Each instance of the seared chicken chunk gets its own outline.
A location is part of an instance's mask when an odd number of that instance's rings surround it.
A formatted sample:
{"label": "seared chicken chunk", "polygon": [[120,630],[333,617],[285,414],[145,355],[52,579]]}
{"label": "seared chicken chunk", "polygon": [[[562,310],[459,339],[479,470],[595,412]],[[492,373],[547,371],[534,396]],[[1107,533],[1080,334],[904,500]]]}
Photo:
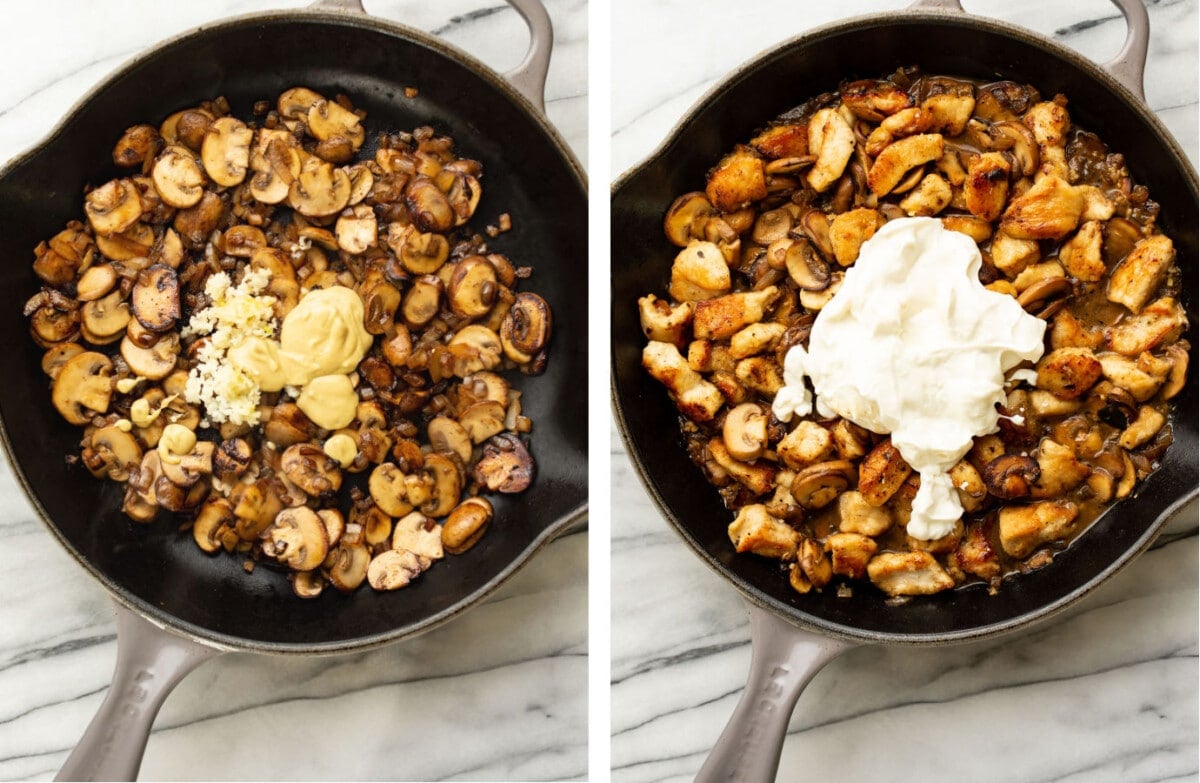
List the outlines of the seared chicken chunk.
{"label": "seared chicken chunk", "polygon": [[921,551],[913,551],[904,553],[886,552],[875,556],[868,563],[867,570],[870,580],[888,595],[896,596],[928,595],[954,587],[954,581],[931,554]]}
{"label": "seared chicken chunk", "polygon": [[1172,241],[1164,235],[1159,234],[1141,240],[1113,271],[1109,282],[1107,294],[1109,300],[1124,305],[1135,314],[1139,312],[1162,281],[1167,271],[1174,262],[1176,254]]}
{"label": "seared chicken chunk", "polygon": [[725,402],[719,390],[690,368],[677,348],[671,343],[651,341],[643,351],[642,364],[653,377],[668,388],[677,407],[687,416],[696,421],[707,421],[712,419]]}
{"label": "seared chicken chunk", "polygon": [[1067,535],[1078,514],[1078,508],[1074,502],[1066,500],[1036,502],[1027,506],[1004,506],[999,513],[999,534],[1002,548],[1011,557],[1024,558],[1044,543],[1061,539]]}
{"label": "seared chicken chunk", "polygon": [[783,560],[789,560],[795,557],[800,538],[799,533],[784,522],[771,516],[763,504],[751,504],[742,508],[728,528],[728,534],[738,553],[749,552],[765,557]]}

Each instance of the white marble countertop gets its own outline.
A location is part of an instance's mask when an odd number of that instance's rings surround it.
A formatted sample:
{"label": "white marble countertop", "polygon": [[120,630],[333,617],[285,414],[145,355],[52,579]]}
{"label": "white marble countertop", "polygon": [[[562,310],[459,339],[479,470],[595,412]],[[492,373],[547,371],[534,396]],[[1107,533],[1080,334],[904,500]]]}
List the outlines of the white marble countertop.
{"label": "white marble countertop", "polygon": [[[1076,782],[1197,780],[1197,510],[1194,504],[1175,517],[1156,546],[1061,619],[1019,635],[948,648],[924,649],[863,647],[845,654],[819,673],[801,697],[783,750],[780,779],[869,781]],[[695,557],[658,514],[614,434],[612,441],[612,670],[613,781],[690,781],[728,719],[745,683],[750,658],[746,606],[733,589]],[[729,70],[780,40],[841,17],[902,8],[901,0],[843,0],[837,3],[760,0],[746,23],[722,0],[615,0],[612,28],[615,58],[612,79],[613,177],[647,157],[694,102]],[[1152,29],[1146,92],[1150,103],[1194,161],[1197,157],[1197,2],[1149,2]],[[1101,61],[1118,51],[1125,32],[1115,8],[1104,0],[965,0],[968,10],[1032,28]]]}
{"label": "white marble countertop", "polygon": [[[553,543],[487,601],[454,622],[421,637],[362,654],[314,658],[226,655],[202,665],[168,697],[147,747],[141,779],[440,780],[580,779],[587,775],[587,532],[574,532]],[[115,654],[114,615],[109,597],[56,543],[30,509],[5,464],[0,464],[0,542],[10,563],[7,594],[0,613],[0,779],[50,779],[100,704],[110,681]],[[155,0],[56,0],[34,3],[5,3],[0,65],[0,161],[32,147],[85,91],[130,57],[162,39],[216,19],[254,11],[307,5],[298,0],[210,0],[188,4]],[[526,38],[519,17],[501,3],[476,0],[366,0],[369,12],[436,33],[500,71],[513,67],[523,56]],[[587,86],[586,4],[577,0],[548,0],[557,40],[547,88],[549,117],[581,158],[585,159]]]}

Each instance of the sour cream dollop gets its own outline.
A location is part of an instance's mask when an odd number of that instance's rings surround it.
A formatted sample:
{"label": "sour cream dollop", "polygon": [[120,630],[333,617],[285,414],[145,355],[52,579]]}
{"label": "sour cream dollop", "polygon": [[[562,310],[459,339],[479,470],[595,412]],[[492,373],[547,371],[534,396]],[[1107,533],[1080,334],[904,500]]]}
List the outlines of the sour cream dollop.
{"label": "sour cream dollop", "polygon": [[922,478],[906,531],[916,539],[931,540],[950,534],[964,511],[948,471],[968,452],[974,437],[997,431],[997,404],[1005,401],[1005,373],[1024,361],[1035,361],[1042,356],[1045,322],[1026,313],[1013,297],[985,289],[977,277],[982,261],[977,245],[966,235],[944,229],[939,219],[903,218],[890,221],[862,246],[858,260],[847,270],[840,290],[820,312],[813,325],[807,353],[797,345],[785,357],[785,384],[772,405],[777,417],[787,422],[794,411],[803,415],[808,399],[802,376],[812,379],[818,414],[838,415],[877,433],[888,433],[906,461]]}

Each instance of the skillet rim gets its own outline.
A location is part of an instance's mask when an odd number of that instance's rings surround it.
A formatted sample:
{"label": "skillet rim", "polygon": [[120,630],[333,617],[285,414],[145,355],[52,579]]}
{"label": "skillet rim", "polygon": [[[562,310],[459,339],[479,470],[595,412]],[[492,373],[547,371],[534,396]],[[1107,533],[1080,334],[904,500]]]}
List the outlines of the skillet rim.
{"label": "skillet rim", "polygon": [[[416,622],[379,633],[330,642],[274,642],[249,639],[217,632],[180,619],[168,610],[146,602],[109,578],[84,556],[59,529],[34,492],[4,420],[0,416],[0,443],[15,480],[33,511],[63,549],[99,583],[117,603],[165,631],[219,651],[290,655],[325,655],[365,651],[431,631],[476,606],[525,566],[542,548],[580,522],[587,522],[588,500],[586,491],[576,506],[548,524],[488,582],[441,611]],[[546,115],[500,74],[469,53],[425,31],[367,13],[350,10],[303,8],[242,14],[195,26],[140,50],[88,89],[37,142],[23,152],[9,158],[0,169],[0,180],[10,177],[15,169],[45,153],[76,116],[110,86],[140,67],[143,60],[171,47],[194,40],[223,35],[226,31],[260,23],[285,25],[299,22],[365,29],[399,39],[403,43],[427,46],[439,55],[465,66],[534,121],[553,147],[587,198],[588,184],[586,170]]]}
{"label": "skillet rim", "polygon": [[[1010,619],[986,625],[935,633],[908,633],[869,630],[825,620],[762,591],[724,564],[695,538],[671,510],[650,475],[628,429],[619,388],[616,350],[610,350],[610,402],[624,448],[648,496],[671,528],[700,560],[739,592],[749,602],[800,629],[855,643],[882,643],[913,646],[935,646],[966,642],[1013,632],[1048,619],[1071,607],[1138,557],[1154,542],[1164,525],[1179,509],[1200,495],[1200,486],[1189,486],[1169,502],[1130,547],[1095,574],[1059,598]],[[812,39],[826,38],[870,27],[886,27],[896,23],[934,23],[996,34],[1042,50],[1077,67],[1134,112],[1153,130],[1163,151],[1170,154],[1176,170],[1186,174],[1194,202],[1197,198],[1198,173],[1172,134],[1144,100],[1135,95],[1100,64],[1042,34],[1005,21],[955,10],[906,8],[895,12],[858,15],[812,28],[759,51],[730,70],[698,98],[674,124],[655,149],[616,178],[610,188],[610,204],[618,199],[627,185],[669,153],[682,134],[736,81],[756,76],[758,70],[786,52],[807,46]]]}

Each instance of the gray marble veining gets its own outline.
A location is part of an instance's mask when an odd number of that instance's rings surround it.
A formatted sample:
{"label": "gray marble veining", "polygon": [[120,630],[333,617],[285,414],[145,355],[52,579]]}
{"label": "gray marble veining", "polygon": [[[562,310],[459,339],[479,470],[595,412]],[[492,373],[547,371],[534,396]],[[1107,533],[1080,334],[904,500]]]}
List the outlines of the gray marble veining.
{"label": "gray marble veining", "polygon": [[[142,779],[384,779],[437,780],[580,779],[587,775],[587,532],[574,532],[554,542],[492,597],[454,622],[418,638],[361,654],[311,658],[228,655],[202,665],[167,698],[142,765]],[[0,540],[10,564],[0,614],[0,779],[50,779],[83,731],[107,689],[115,656],[113,609],[107,594],[60,548],[26,504],[6,463],[0,463]],[[0,158],[7,159],[34,145],[90,87],[131,56],[165,38],[217,19],[250,12],[307,5],[296,0],[214,0],[202,3],[166,3],[155,0],[78,0],[72,2],[5,4],[0,65]],[[420,3],[409,0],[366,0],[368,12],[436,33],[499,71],[513,67],[522,57],[528,39],[521,20],[503,4],[466,0]],[[557,40],[547,88],[548,115],[581,159],[586,159],[586,2],[549,0]]]}
{"label": "gray marble veining", "polygon": [[[820,780],[1029,782],[1183,781],[1197,778],[1197,511],[1194,503],[1176,516],[1153,548],[1063,617],[1020,634],[958,646],[930,649],[863,647],[849,651],[817,675],[800,700],[783,750],[780,779]],[[696,558],[656,512],[614,432],[612,439],[612,656],[612,780],[626,782],[691,780],[732,712],[744,684],[750,660],[746,606],[731,587]],[[905,3],[868,0],[800,3],[772,0],[734,6],[714,0],[615,0],[613,24],[612,129],[611,175],[617,176],[649,155],[696,100],[727,72],[762,50],[810,28],[849,16],[900,9]],[[1193,161],[1197,160],[1197,3],[1193,0],[1148,2],[1152,27],[1146,84],[1147,100]],[[1104,0],[964,0],[968,11],[1035,29],[1099,61],[1115,55],[1125,37],[1124,25],[1114,6]]]}

